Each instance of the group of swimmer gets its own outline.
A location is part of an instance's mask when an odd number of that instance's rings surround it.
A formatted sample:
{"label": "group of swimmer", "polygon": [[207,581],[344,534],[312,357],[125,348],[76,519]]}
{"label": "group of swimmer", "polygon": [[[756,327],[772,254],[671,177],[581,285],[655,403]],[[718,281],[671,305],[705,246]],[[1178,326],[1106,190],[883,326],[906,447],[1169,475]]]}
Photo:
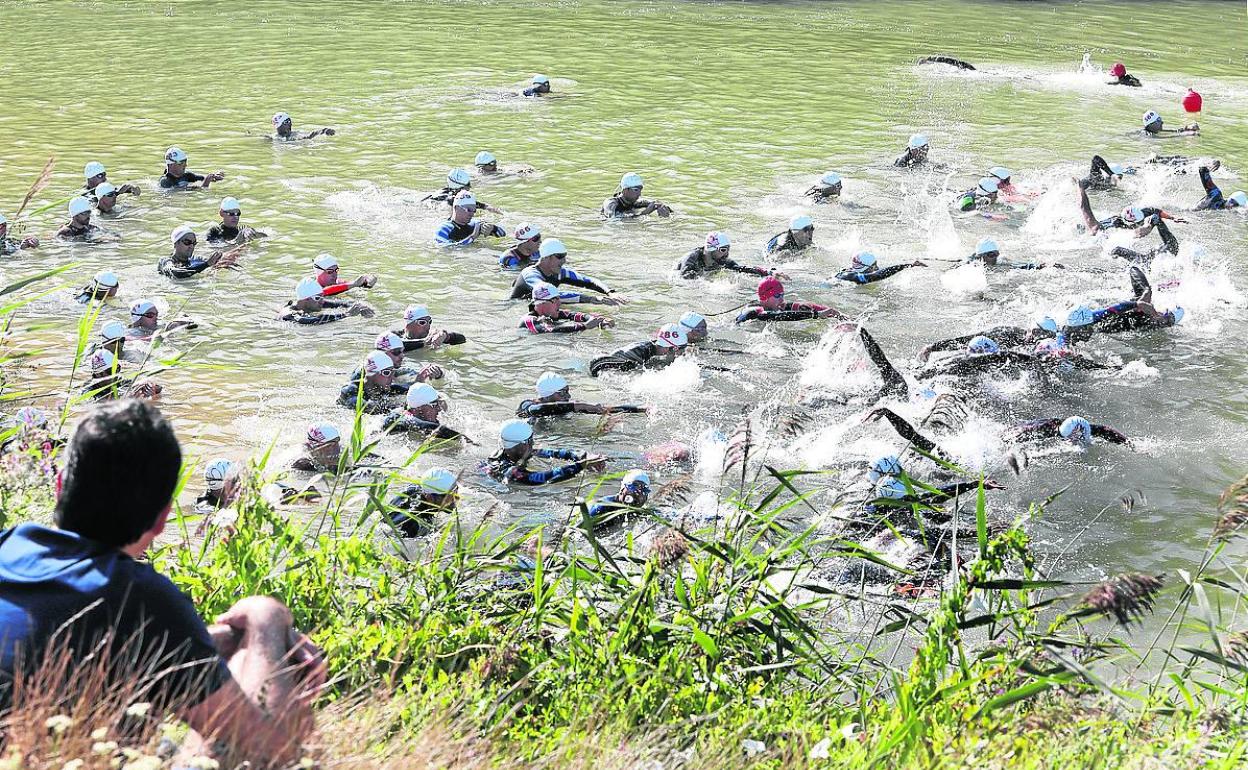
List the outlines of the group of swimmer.
{"label": "group of swimmer", "polygon": [[[1162,243],[1151,251],[1117,248],[1112,254],[1127,261],[1131,293],[1121,301],[1102,307],[1075,306],[1060,320],[1045,317],[1028,326],[1004,325],[934,342],[923,350],[909,377],[891,362],[869,331],[832,306],[789,298],[779,265],[744,265],[731,258],[733,241],[727,232],[714,230],[675,264],[680,279],[696,279],[724,270],[758,279],[752,295],[732,322],[743,325],[833,318],[838,330],[855,336],[884,383],[868,405],[871,419],[886,419],[906,442],[903,450],[876,458],[864,470],[872,488],[865,510],[940,503],[976,486],[968,480],[926,484],[907,476],[901,458],[907,448],[943,460],[949,453],[882,403],[890,399],[940,401],[939,388],[990,374],[1029,372],[1044,380],[1075,370],[1113,368],[1086,355],[1082,348],[1098,334],[1169,328],[1183,320],[1183,309],[1157,310],[1144,270],[1158,254],[1178,252],[1178,241],[1168,224],[1186,221],[1158,208],[1129,206],[1116,216],[1096,217],[1088,193],[1113,189],[1137,170],[1093,156],[1088,176],[1072,183],[1087,234],[1126,228],[1139,240],[1155,232]],[[380,332],[341,388],[336,401],[344,408],[381,416],[381,430],[437,443],[478,442],[445,422],[447,403],[434,384],[444,378],[443,367],[427,360],[443,347],[467,344],[464,334],[435,326],[429,307],[414,302]],[[530,221],[511,230],[513,240],[496,262],[510,277],[510,298],[528,304],[516,327],[532,335],[575,333],[615,325],[610,317],[568,306],[615,307],[625,303],[606,282],[568,267],[569,248]],[[645,406],[576,402],[570,381],[557,372],[545,372],[498,434],[498,449],[480,467],[494,481],[526,486],[550,484],[606,468],[605,455],[537,445],[535,426],[549,430],[550,420],[576,414],[611,415],[645,413]],[[198,328],[195,319],[182,316],[162,322],[155,298],[132,302],[128,322],[106,318],[81,367],[91,376],[84,389],[92,398],[159,398],[162,387],[150,378],[126,378],[121,362],[142,361],[126,345]],[[506,228],[483,215],[503,212],[476,197],[472,181],[531,169],[502,169],[493,152],[481,151],[474,160],[476,175],[458,167],[421,203],[449,209],[432,240],[444,248],[462,248],[508,235]],[[200,236],[189,224],[176,227],[170,235],[170,252],[156,263],[156,271],[175,282],[193,279],[207,271],[236,268],[246,246],[266,234],[243,223],[240,200],[226,196],[218,207],[219,221],[203,237],[215,250],[197,254]],[[276,319],[313,326],[377,314],[369,304],[346,298],[376,286],[376,275],[345,278],[333,254],[316,256]],[[659,369],[705,345],[711,337],[707,317],[691,309],[637,342],[593,358],[589,375]],[[435,467],[390,500],[390,520],[404,537],[427,533],[438,516],[454,509],[462,473]],[[89,240],[100,231],[92,217],[112,215],[122,195],[140,196],[137,184],[112,185],[102,164],[93,161],[84,168],[85,186],[68,205],[69,221],[57,231],[56,238]],[[281,485],[283,500],[315,498],[315,478],[356,471],[332,421],[310,425],[292,470],[309,475],[303,487]],[[1016,427],[1018,442],[1127,443],[1125,434],[1079,415],[1041,416]],[[618,492],[588,507],[595,525],[620,522],[650,509],[651,471],[639,466],[626,473]],[[664,201],[645,197],[642,175],[629,171],[599,209],[603,218],[671,217],[676,210]],[[996,165],[951,204],[956,211],[988,210],[1007,201],[1025,204],[1032,197],[1015,187],[1010,169]],[[230,506],[238,493],[241,464],[226,458],[209,461],[197,507],[206,513]],[[170,147],[157,186],[166,191],[205,189],[226,179],[225,172],[190,172],[186,151]],[[831,279],[856,285],[874,284],[926,264],[918,259],[885,266],[865,248]],[[816,228],[810,215],[798,214],[762,249],[768,261],[812,247]],[[1195,167],[1205,194],[1193,211],[1218,211],[1248,207],[1244,191],[1225,196],[1213,181],[1216,161]],[[994,238],[982,238],[965,260],[988,269],[1060,270],[1064,265],[1007,261]],[[815,205],[836,205],[842,200],[845,179],[830,170],[802,195]],[[117,275],[102,270],[77,295],[80,303],[102,303],[119,294]],[[892,166],[915,170],[931,163],[929,137],[916,133]],[[292,142],[336,135],[331,127],[298,134],[288,113],[274,114],[272,141]],[[1151,109],[1142,119],[1144,136],[1196,135],[1196,124],[1171,131]],[[7,221],[0,215],[0,250],[7,254],[40,247],[37,237],[9,238]],[[36,407],[24,407],[17,416],[24,435],[48,430],[48,416]],[[689,460],[688,448],[668,445],[645,455],[657,465]],[[551,93],[550,78],[537,74],[521,95],[536,98]],[[1178,155],[1151,158],[1184,173],[1194,162]],[[1114,67],[1116,81],[1131,86],[1124,68]]]}

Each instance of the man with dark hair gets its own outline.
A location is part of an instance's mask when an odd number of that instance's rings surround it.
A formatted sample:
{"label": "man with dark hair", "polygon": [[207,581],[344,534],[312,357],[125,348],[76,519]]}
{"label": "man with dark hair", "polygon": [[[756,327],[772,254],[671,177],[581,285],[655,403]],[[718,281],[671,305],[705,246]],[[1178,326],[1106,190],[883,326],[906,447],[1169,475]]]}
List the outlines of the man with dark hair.
{"label": "man with dark hair", "polygon": [[228,751],[259,761],[285,764],[297,758],[300,741],[311,727],[310,699],[324,683],[325,671],[319,650],[293,628],[290,611],[274,598],[244,598],[218,619],[211,633],[184,594],[140,558],[166,526],[182,464],[182,453],[171,426],[154,406],[140,400],[124,400],[97,407],[81,422],[68,447],[54,516],[56,529],[25,522],[0,534],[0,708],[22,709],[28,679],[51,653],[72,655],[69,677],[88,661],[102,662],[117,685],[135,688],[162,709],[172,710],[199,734],[193,738],[216,740]]}

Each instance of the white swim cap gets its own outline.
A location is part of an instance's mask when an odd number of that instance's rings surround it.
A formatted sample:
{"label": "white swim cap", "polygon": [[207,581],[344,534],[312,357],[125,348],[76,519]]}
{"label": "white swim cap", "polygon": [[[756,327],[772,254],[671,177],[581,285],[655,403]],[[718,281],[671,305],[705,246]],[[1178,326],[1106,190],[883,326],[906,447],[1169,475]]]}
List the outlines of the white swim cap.
{"label": "white swim cap", "polygon": [[648,489],[652,483],[649,475],[646,471],[638,469],[632,469],[621,480],[621,487],[630,487],[639,483],[643,485]]}
{"label": "white swim cap", "polygon": [[1115,163],[1108,163],[1109,170],[1113,175],[1120,176],[1125,173],[1125,168],[1121,164]]}
{"label": "white swim cap", "polygon": [[515,239],[519,242],[527,241],[541,234],[541,230],[538,225],[530,223],[523,223],[515,230],[514,235]]}
{"label": "white swim cap", "polygon": [[1079,327],[1091,324],[1094,320],[1093,312],[1087,306],[1079,305],[1069,311],[1066,319],[1065,326],[1070,327]]}
{"label": "white swim cap", "polygon": [[496,158],[490,151],[480,151],[475,157],[474,164],[479,166],[497,162]]}
{"label": "white swim cap", "polygon": [[511,448],[529,441],[533,438],[533,428],[528,422],[517,419],[506,421],[502,426],[500,432],[500,439],[504,448]]}
{"label": "white swim cap", "polygon": [[999,254],[1000,248],[996,241],[991,238],[985,237],[978,242],[975,248],[976,257],[995,252]]}
{"label": "white swim cap", "polygon": [[559,292],[556,287],[546,282],[539,282],[532,287],[532,299],[536,302],[543,302],[550,301],[559,297]]}
{"label": "white swim cap", "polygon": [[534,74],[531,81],[533,85],[541,85],[548,84],[550,81],[546,75],[542,74]]}
{"label": "white swim cap", "polygon": [[466,187],[471,184],[471,177],[467,171],[461,168],[456,168],[447,173],[446,179],[449,187],[459,188]]}
{"label": "white swim cap", "polygon": [[119,339],[124,339],[127,335],[127,327],[119,321],[115,320],[110,320],[101,327],[100,334],[105,342],[110,342]]}
{"label": "white swim cap", "polygon": [[193,228],[187,224],[183,224],[173,229],[170,236],[172,244],[175,244],[187,235],[194,235],[196,234]]}
{"label": "white swim cap", "polygon": [[854,270],[859,270],[876,265],[878,261],[877,257],[870,251],[863,250],[856,253],[853,257],[851,263]]}
{"label": "white swim cap", "polygon": [[323,289],[315,278],[307,277],[299,281],[295,289],[296,300],[301,301],[323,296]]}
{"label": "white swim cap", "polygon": [[705,248],[712,250],[717,250],[731,247],[731,237],[725,232],[717,231],[713,231],[707,234],[705,241]]}
{"label": "white swim cap", "polygon": [[1000,348],[998,344],[990,338],[982,335],[977,335],[970,340],[967,348],[969,353],[978,354],[989,354],[999,352]]}
{"label": "white swim cap", "polygon": [[566,256],[568,251],[561,240],[553,238],[542,242],[539,251],[539,256],[543,258],[551,256],[562,255]]}
{"label": "white swim cap", "polygon": [[1059,433],[1061,437],[1075,442],[1087,444],[1091,442],[1092,436],[1092,426],[1088,420],[1079,416],[1072,416],[1065,419],[1061,424],[1059,428]]}
{"label": "white swim cap", "polygon": [[8,220],[6,216],[2,213],[0,213],[0,224],[7,224]]}
{"label": "white swim cap", "polygon": [[807,215],[804,214],[795,216],[789,221],[789,230],[802,230],[813,226],[813,220]]}
{"label": "white swim cap", "polygon": [[1145,215],[1142,209],[1137,206],[1128,206],[1122,212],[1122,219],[1126,222],[1132,224],[1141,223],[1144,219]]}
{"label": "white swim cap", "polygon": [[143,316],[152,311],[157,309],[153,301],[149,299],[141,299],[132,304],[130,311],[131,316],[138,317]]}
{"label": "white swim cap", "polygon": [[431,315],[426,306],[422,305],[411,305],[406,308],[403,316],[405,321],[410,322],[426,318],[431,318]]}
{"label": "white swim cap", "polygon": [[707,323],[706,319],[701,315],[695,312],[690,311],[685,313],[679,320],[679,325],[690,330],[695,329]]}
{"label": "white swim cap", "polygon": [[568,383],[566,379],[557,373],[551,372],[546,372],[537,379],[536,388],[537,395],[541,398],[546,398],[567,387]]}
{"label": "white swim cap", "polygon": [[321,444],[336,441],[340,439],[340,433],[337,428],[330,424],[326,423],[314,423],[307,428],[306,435],[306,442],[310,444]]}
{"label": "white swim cap", "polygon": [[165,161],[167,165],[169,164],[183,162],[187,160],[187,153],[177,146],[168,148],[164,156]]}
{"label": "white swim cap", "polygon": [[93,282],[96,287],[109,288],[114,288],[119,285],[119,281],[116,275],[110,271],[102,271],[95,274],[93,278]]}
{"label": "white swim cap", "polygon": [[451,493],[455,487],[457,479],[455,474],[443,467],[431,470],[419,479],[417,483],[422,491],[434,494],[443,495]]}
{"label": "white swim cap", "polygon": [[338,259],[329,253],[322,253],[313,260],[314,267],[321,271],[328,271],[339,267]]}
{"label": "white swim cap", "polygon": [[998,181],[993,177],[982,177],[977,184],[977,189],[986,195],[996,194],[999,189]]}
{"label": "white swim cap", "polygon": [[876,459],[869,465],[868,474],[869,481],[878,482],[881,478],[901,475],[900,474],[904,471],[897,455],[885,455]]}
{"label": "white swim cap", "polygon": [[1183,308],[1179,306],[1177,306],[1171,310],[1171,312],[1174,318],[1174,323],[1178,324],[1186,314]]}
{"label": "white swim cap", "polygon": [[92,207],[91,201],[84,197],[75,197],[69,203],[68,208],[69,214],[71,218],[83,213],[87,213],[91,211]]}
{"label": "white swim cap", "polygon": [[453,206],[457,208],[462,208],[475,210],[477,203],[475,196],[471,191],[463,190],[456,195],[453,201]]}
{"label": "white swim cap", "polygon": [[93,161],[86,164],[84,168],[84,178],[88,180],[92,177],[106,173],[106,169],[104,165],[97,161]]}
{"label": "white swim cap", "polygon": [[48,422],[47,414],[42,409],[32,406],[26,406],[17,410],[15,417],[18,423],[28,428],[42,428],[47,426]]}
{"label": "white swim cap", "polygon": [[95,374],[111,371],[115,364],[116,360],[114,354],[107,350],[100,349],[90,353],[85,362],[90,371]]}
{"label": "white swim cap", "polygon": [[393,369],[394,365],[393,361],[387,353],[378,350],[374,350],[367,355],[364,364],[364,371],[367,376],[375,375],[387,369]]}
{"label": "white swim cap", "polygon": [[666,324],[657,331],[656,343],[659,347],[670,348],[678,348],[685,347],[688,343],[688,337],[686,331],[681,325],[675,324]]}
{"label": "white swim cap", "polygon": [[624,189],[631,188],[639,188],[643,187],[643,180],[641,176],[634,172],[630,172],[623,175],[620,182],[620,188]]}
{"label": "white swim cap", "polygon": [[821,184],[829,187],[838,185],[842,183],[842,178],[837,172],[830,171],[821,176]]}
{"label": "white swim cap", "polygon": [[1238,191],[1229,196],[1228,201],[1233,202],[1238,207],[1248,207],[1248,194],[1244,191]]}
{"label": "white swim cap", "polygon": [[219,211],[228,212],[237,211],[241,213],[241,204],[238,199],[231,197],[226,197],[221,202],[219,206]]}
{"label": "white swim cap", "polygon": [[1161,120],[1161,116],[1156,111],[1150,110],[1144,113],[1142,120],[1143,125],[1146,126],[1150,125]]}
{"label": "white swim cap", "polygon": [[223,489],[226,480],[232,472],[236,470],[236,464],[228,459],[217,459],[210,462],[206,467],[204,473],[205,482],[208,490],[213,491],[219,491]]}
{"label": "white swim cap", "polygon": [[899,500],[907,497],[908,492],[904,483],[900,480],[894,477],[883,477],[878,482],[875,490],[876,498],[891,499]]}
{"label": "white swim cap", "polygon": [[375,349],[390,352],[402,352],[404,345],[403,340],[397,335],[392,332],[382,332],[375,341]]}
{"label": "white swim cap", "polygon": [[1041,329],[1055,333],[1058,333],[1058,326],[1055,320],[1047,315],[1040,318],[1036,321],[1036,326]]}
{"label": "white swim cap", "polygon": [[415,408],[432,404],[438,400],[441,396],[437,390],[427,383],[420,383],[411,387],[406,394],[405,401],[408,408]]}
{"label": "white swim cap", "polygon": [[98,200],[105,197],[112,196],[117,194],[117,188],[109,182],[101,182],[95,189],[95,194]]}
{"label": "white swim cap", "polygon": [[287,121],[291,120],[291,116],[284,112],[276,112],[272,118],[272,122],[275,128],[279,127]]}
{"label": "white swim cap", "polygon": [[1011,173],[1008,168],[1001,166],[996,166],[989,171],[989,175],[1001,182],[1008,181],[1011,177]]}
{"label": "white swim cap", "polygon": [[923,147],[927,147],[929,144],[928,137],[923,134],[914,134],[909,138],[908,145],[909,149],[917,149]]}

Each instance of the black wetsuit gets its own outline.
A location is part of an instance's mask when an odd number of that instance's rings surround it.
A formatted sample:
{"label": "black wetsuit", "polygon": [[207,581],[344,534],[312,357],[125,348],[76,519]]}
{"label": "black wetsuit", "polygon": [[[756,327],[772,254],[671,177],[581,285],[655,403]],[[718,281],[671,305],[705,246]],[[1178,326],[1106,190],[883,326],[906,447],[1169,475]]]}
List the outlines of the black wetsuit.
{"label": "black wetsuit", "polygon": [[318,325],[334,322],[347,318],[351,314],[347,311],[354,303],[325,299],[321,311],[307,311],[295,309],[293,301],[289,302],[285,310],[278,316],[278,320],[305,325]]}
{"label": "black wetsuit", "polygon": [[159,186],[164,189],[182,189],[193,183],[202,182],[206,177],[202,175],[196,174],[188,170],[178,177],[172,176],[166,172],[159,180]]}
{"label": "black wetsuit", "polygon": [[914,167],[927,163],[927,154],[917,151],[913,148],[908,148],[905,152],[894,160],[893,166],[898,167]]}
{"label": "black wetsuit", "polygon": [[866,284],[880,281],[890,277],[913,265],[906,263],[883,268],[876,267],[871,270],[862,270],[846,269],[839,272],[834,276],[835,279],[859,284]]}
{"label": "black wetsuit", "polygon": [[100,231],[100,228],[94,224],[89,224],[80,228],[71,223],[58,230],[57,237],[61,239],[83,239],[94,235]]}
{"label": "black wetsuit", "polygon": [[555,318],[544,316],[531,312],[520,320],[519,327],[525,329],[533,334],[562,333],[574,333],[583,331],[589,328],[588,322],[596,317],[589,314],[560,310]]}
{"label": "black wetsuit", "polygon": [[1130,331],[1167,328],[1176,324],[1173,312],[1168,311],[1157,318],[1138,309],[1139,301],[1125,301],[1094,311],[1092,329],[1097,332],[1110,334]]}
{"label": "black wetsuit", "polygon": [[[1062,438],[1059,431],[1061,424],[1065,421],[1061,418],[1043,418],[1024,423],[1016,429],[1015,438],[1019,440],[1030,441],[1037,441]],[[1112,443],[1123,444],[1128,443],[1128,437],[1115,429],[1105,425],[1097,424],[1091,424],[1092,436]]]}
{"label": "black wetsuit", "polygon": [[505,251],[499,258],[499,266],[505,269],[521,269],[535,264],[540,259],[540,255],[536,252],[530,255],[526,256],[519,253],[517,247],[513,247]]}
{"label": "black wetsuit", "polygon": [[211,265],[208,260],[196,257],[192,257],[188,260],[183,261],[171,255],[160,260],[157,269],[160,274],[173,279],[184,279],[192,277],[208,269]]}
{"label": "black wetsuit", "polygon": [[1055,337],[1056,333],[1040,327],[1027,328],[1012,326],[1000,326],[976,333],[943,340],[933,343],[925,348],[924,353],[940,352],[950,350],[965,349],[969,342],[977,336],[984,336],[1004,347],[1016,347],[1025,345],[1041,339],[1049,339]]}
{"label": "black wetsuit", "polygon": [[[449,205],[453,206],[456,195],[467,188],[452,188],[446,187],[428,197],[428,201],[439,202],[443,202]],[[487,205],[482,201],[477,201],[475,211],[480,212],[488,209]]]}
{"label": "black wetsuit", "polygon": [[[538,266],[535,264],[523,269],[513,282],[510,299],[526,299],[532,297],[532,287],[539,282],[545,282],[557,287],[567,285],[588,289],[603,294],[610,294],[610,288],[591,276],[583,276],[569,268],[563,267],[553,276],[543,273]],[[580,294],[571,292],[560,292],[561,298],[565,301],[575,302],[580,300]]]}
{"label": "black wetsuit", "polygon": [[897,433],[910,444],[928,454],[947,462],[951,462],[951,456],[940,448],[936,443],[921,434],[907,421],[891,409],[882,407],[874,409],[870,417],[881,417],[887,420]]}
{"label": "black wetsuit", "polygon": [[1097,190],[1110,190],[1116,187],[1115,180],[1116,176],[1107,162],[1100,154],[1092,156],[1088,176],[1082,180],[1081,185],[1086,188]]}
{"label": "black wetsuit", "polygon": [[891,363],[881,348],[870,333],[864,328],[859,328],[860,339],[869,358],[876,366],[884,382],[883,386],[877,395],[875,401],[888,397],[906,398],[909,393],[909,388],[902,374]]}
{"label": "black wetsuit", "polygon": [[1111,85],[1121,85],[1131,87],[1140,87],[1142,84],[1140,80],[1135,76],[1125,72],[1123,75],[1119,76],[1115,79],[1107,82]]}
{"label": "black wetsuit", "polygon": [[[404,330],[393,330],[391,332],[402,339],[405,353],[426,349],[427,343],[427,338],[413,339],[406,336]],[[466,338],[463,334],[456,332],[448,332],[445,338],[441,344],[446,345],[458,345],[466,343]]]}
{"label": "black wetsuit", "polygon": [[214,225],[209,230],[206,237],[208,241],[235,241],[242,233],[242,229],[235,227],[229,227],[222,225]]}
{"label": "black wetsuit", "polygon": [[740,265],[728,257],[718,260],[712,260],[711,265],[707,266],[705,258],[706,250],[704,246],[692,250],[676,264],[676,268],[682,278],[691,279],[723,269],[758,276],[765,276],[770,275],[770,270],[766,268]]}
{"label": "black wetsuit", "polygon": [[405,408],[396,408],[387,413],[382,424],[382,430],[388,432],[396,432],[424,434],[434,439],[445,440],[463,438],[463,434],[438,422],[429,421],[419,418],[412,414]]}
{"label": "black wetsuit", "polygon": [[[615,351],[610,354],[595,358],[590,362],[589,369],[591,376],[595,376],[604,371],[632,371],[646,367],[655,367],[654,357],[659,354],[659,348],[656,342],[648,340]],[[666,359],[662,359],[662,366],[671,362]]]}
{"label": "black wetsuit", "polygon": [[1198,171],[1201,182],[1206,194],[1204,198],[1196,205],[1195,210],[1222,210],[1233,207],[1223,195],[1220,189],[1213,181],[1210,170],[1202,165]]}
{"label": "black wetsuit", "polygon": [[753,320],[764,321],[799,321],[820,318],[820,314],[831,308],[813,303],[785,302],[781,307],[775,310],[767,310],[760,306],[751,306],[737,316],[734,322],[738,324]]}
{"label": "black wetsuit", "polygon": [[[1168,253],[1176,256],[1179,251],[1179,242],[1161,217],[1157,216],[1153,227],[1162,241],[1162,246],[1146,252],[1142,252],[1121,246],[1115,247],[1110,251],[1110,255],[1131,261],[1146,264],[1150,263],[1158,254]],[[1158,211],[1155,209],[1145,209],[1145,211]]]}
{"label": "black wetsuit", "polygon": [[[363,390],[363,412],[369,414],[383,414],[395,409],[405,408],[404,397],[410,385],[393,381],[389,388],[382,388],[365,383]],[[361,372],[357,369],[352,375],[348,383],[341,388],[337,400],[338,405],[354,409],[359,405]]]}
{"label": "black wetsuit", "polygon": [[641,211],[650,206],[652,201],[641,198],[630,204],[623,200],[622,195],[618,193],[602,203],[601,215],[608,218],[631,217],[641,216]]}
{"label": "black wetsuit", "polygon": [[927,56],[922,58],[917,62],[920,64],[943,64],[953,66],[959,69],[971,71],[975,71],[977,69],[968,62],[948,56],[942,55],[937,55],[933,56]]}
{"label": "black wetsuit", "polygon": [[811,198],[813,203],[822,204],[838,202],[841,194],[840,188],[831,188],[819,186],[815,186],[807,190],[804,194],[804,196]]}
{"label": "black wetsuit", "polygon": [[[521,402],[516,411],[517,417],[531,421],[545,417],[562,416],[575,413],[579,402],[566,401],[554,402],[545,402],[529,399]],[[640,413],[645,410],[641,407],[630,405],[609,407],[613,413]]]}
{"label": "black wetsuit", "polygon": [[22,244],[21,240],[9,237],[0,238],[0,256],[9,256],[21,250]]}
{"label": "black wetsuit", "polygon": [[409,485],[389,501],[390,508],[389,519],[403,537],[410,538],[423,537],[431,532],[437,513],[444,509],[421,497],[421,488],[417,485]]}
{"label": "black wetsuit", "polygon": [[509,458],[500,452],[488,459],[482,466],[482,471],[495,480],[502,482],[510,482],[530,486],[535,486],[558,482],[574,477],[586,468],[587,458],[585,453],[571,450],[538,448],[533,450],[531,457],[543,459],[557,459],[574,461],[567,465],[560,466],[547,470],[531,470]]}
{"label": "black wetsuit", "polygon": [[772,237],[766,244],[765,248],[766,254],[771,254],[784,251],[797,252],[809,247],[798,245],[791,236],[791,231],[787,230]]}

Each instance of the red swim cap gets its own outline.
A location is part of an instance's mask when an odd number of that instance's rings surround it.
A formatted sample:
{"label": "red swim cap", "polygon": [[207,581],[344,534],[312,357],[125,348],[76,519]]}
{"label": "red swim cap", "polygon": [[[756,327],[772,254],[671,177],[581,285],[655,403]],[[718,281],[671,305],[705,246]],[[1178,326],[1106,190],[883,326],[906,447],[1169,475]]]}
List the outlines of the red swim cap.
{"label": "red swim cap", "polygon": [[1126,74],[1126,69],[1124,63],[1118,62],[1111,67],[1110,74],[1115,77],[1120,77]]}
{"label": "red swim cap", "polygon": [[768,277],[760,282],[757,291],[758,296],[760,300],[763,300],[784,295],[784,290],[783,284],[776,277]]}

